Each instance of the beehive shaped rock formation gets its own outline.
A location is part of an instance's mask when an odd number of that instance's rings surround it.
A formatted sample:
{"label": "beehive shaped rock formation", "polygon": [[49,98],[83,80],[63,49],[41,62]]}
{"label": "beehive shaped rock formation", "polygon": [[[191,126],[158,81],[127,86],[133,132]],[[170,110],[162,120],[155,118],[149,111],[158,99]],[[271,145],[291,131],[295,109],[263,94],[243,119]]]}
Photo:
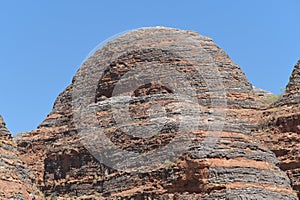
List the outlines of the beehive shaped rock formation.
{"label": "beehive shaped rock formation", "polygon": [[20,158],[17,150],[16,145],[12,140],[10,133],[7,129],[4,122],[2,117],[0,115],[0,199],[22,200],[27,199],[42,199],[41,193],[38,190],[33,184],[35,182],[33,173],[29,171],[26,165]]}
{"label": "beehive shaped rock formation", "polygon": [[288,84],[286,89],[287,93],[294,94],[298,94],[299,96],[300,86],[300,59],[295,66],[291,76],[290,79],[290,80],[289,84]]}
{"label": "beehive shaped rock formation", "polygon": [[291,77],[290,75],[290,80],[287,86],[286,87],[285,93],[282,98],[281,98],[271,106],[273,107],[285,105],[299,104],[300,102],[300,59],[295,66],[293,70]]}
{"label": "beehive shaped rock formation", "polygon": [[[138,29],[121,35],[105,44],[83,63],[69,87],[59,95],[51,112],[37,130],[22,135],[18,141],[18,145],[31,170],[35,172],[38,184],[48,198],[55,196],[59,199],[254,199],[290,200],[297,198],[291,187],[287,175],[277,167],[278,162],[274,154],[259,143],[254,142],[251,136],[252,120],[249,116],[255,113],[262,105],[242,71],[210,38],[202,36],[194,32],[160,27]],[[135,155],[149,155],[169,145],[182,133],[189,135],[174,143],[175,151],[184,146],[185,150],[177,159],[161,161],[160,157],[169,153],[157,154],[157,159],[150,158],[146,166],[138,165],[138,170],[131,166],[130,159],[137,160],[131,157],[122,161],[127,163],[129,170],[121,166],[121,170],[116,169],[102,157],[108,156],[111,160],[120,158],[114,149],[101,154],[103,149],[115,146],[122,150]],[[111,146],[106,146],[102,142],[106,136],[109,140]],[[161,129],[155,128],[162,124]]]}

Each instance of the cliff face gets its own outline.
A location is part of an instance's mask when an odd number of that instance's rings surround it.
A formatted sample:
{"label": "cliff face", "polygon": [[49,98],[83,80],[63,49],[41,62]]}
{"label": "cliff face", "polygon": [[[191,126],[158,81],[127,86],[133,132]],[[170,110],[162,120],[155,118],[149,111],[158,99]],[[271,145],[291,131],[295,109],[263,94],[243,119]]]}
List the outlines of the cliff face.
{"label": "cliff face", "polygon": [[[278,168],[278,161],[274,153],[252,138],[252,132],[260,127],[256,117],[263,115],[261,110],[264,106],[241,70],[210,38],[201,36],[194,32],[159,27],[136,30],[120,36],[106,44],[92,55],[81,67],[70,85],[57,99],[52,111],[38,129],[22,135],[18,141],[18,146],[23,158],[35,175],[38,185],[48,198],[53,197],[60,199],[237,199],[297,199],[286,174]],[[161,161],[160,157],[169,152],[146,158],[153,159],[145,166],[140,166],[136,172],[131,160],[137,161],[134,156],[122,161],[128,163],[128,169],[116,170],[103,158],[121,159],[117,151],[113,149],[110,153],[104,154],[106,146],[101,142],[109,137],[110,145],[137,154],[150,155],[175,141],[174,150],[184,148],[184,153],[178,159]],[[176,143],[176,138],[183,134],[188,134],[190,142],[185,143],[185,138]],[[180,103],[180,94],[191,95]],[[95,132],[95,127],[101,127],[101,131]],[[182,124],[190,128],[181,128]],[[123,111],[125,105],[128,109]],[[190,99],[195,101],[190,104]],[[160,124],[164,125],[157,129]]]}
{"label": "cliff face", "polygon": [[286,93],[295,96],[295,99],[298,99],[298,103],[299,101],[300,85],[300,59],[295,66],[291,76],[290,78],[290,82],[288,84],[286,88]]}
{"label": "cliff face", "polygon": [[257,115],[259,120],[257,123],[260,124],[260,129],[255,134],[257,138],[268,146],[268,148],[274,152],[279,160],[279,166],[282,170],[286,172],[291,179],[293,188],[298,192],[298,197],[300,197],[300,178],[299,174],[300,170],[300,150],[299,152],[300,144],[300,140],[299,136],[300,132],[300,85],[300,61],[295,65],[295,66],[286,89],[286,93],[276,102],[272,104],[270,108],[260,112],[261,113]]}
{"label": "cliff face", "polygon": [[35,180],[34,174],[29,171],[25,163],[20,159],[15,142],[13,142],[10,133],[7,129],[4,122],[2,117],[0,115],[0,199],[24,200],[25,199],[42,199],[41,192],[39,192],[37,188],[34,184]]}
{"label": "cliff face", "polygon": [[295,66],[289,81],[288,85],[286,86],[286,90],[284,95],[276,102],[271,106],[273,107],[277,107],[285,105],[289,105],[298,104],[300,103],[300,59]]}

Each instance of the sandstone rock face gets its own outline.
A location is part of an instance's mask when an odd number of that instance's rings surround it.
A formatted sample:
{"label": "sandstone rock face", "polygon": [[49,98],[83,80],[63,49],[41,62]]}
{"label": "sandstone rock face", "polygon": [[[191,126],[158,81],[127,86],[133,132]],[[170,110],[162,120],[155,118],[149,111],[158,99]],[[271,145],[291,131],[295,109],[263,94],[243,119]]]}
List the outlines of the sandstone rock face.
{"label": "sandstone rock face", "polygon": [[289,81],[288,86],[287,84],[285,93],[282,98],[281,98],[276,102],[272,105],[272,107],[276,107],[286,105],[299,104],[300,102],[300,59],[295,66]]}
{"label": "sandstone rock face", "polygon": [[294,69],[289,82],[286,88],[286,94],[282,95],[284,96],[276,102],[268,109],[261,111],[258,110],[256,115],[258,120],[256,124],[259,124],[259,131],[254,134],[258,139],[260,141],[268,146],[268,148],[274,152],[279,160],[279,167],[288,174],[291,180],[293,188],[297,191],[299,198],[300,196],[300,150],[299,152],[300,144],[300,140],[299,136],[300,132],[300,114],[299,89],[300,87],[299,70],[300,63],[299,60]]}
{"label": "sandstone rock face", "polygon": [[[202,36],[194,32],[159,27],[136,30],[120,36],[109,42],[91,56],[81,67],[70,85],[57,99],[52,111],[38,129],[22,135],[18,140],[19,150],[36,177],[38,185],[48,198],[69,199],[254,199],[287,200],[298,199],[291,187],[289,178],[278,166],[278,161],[274,154],[252,137],[251,132],[259,127],[256,117],[263,105],[242,71],[210,38]],[[100,159],[106,155],[94,153],[94,147],[104,148],[99,138],[108,137],[111,143],[121,149],[139,154],[150,154],[171,143],[182,132],[189,134],[191,142],[186,145],[178,143],[176,147],[185,146],[185,152],[173,161],[166,160],[162,163],[154,161],[140,170],[116,170]],[[194,99],[201,108],[199,112],[195,112],[194,107],[178,102],[177,89],[183,88],[193,88],[189,99]],[[118,119],[123,113],[118,111],[123,105],[127,105],[132,120]],[[102,132],[90,136],[87,143],[79,134],[83,131],[89,135],[96,127],[101,127]],[[175,89],[155,81],[156,76],[169,81],[167,85],[178,84]],[[192,127],[196,124],[196,128],[180,129],[181,121]],[[164,126],[155,133],[149,132],[162,122]],[[127,133],[123,130],[134,130],[139,127],[144,127],[135,134]],[[136,88],[132,79],[146,81]],[[192,112],[181,112],[180,104]],[[76,116],[76,111],[86,109],[80,116]],[[117,157],[112,150],[112,159]],[[184,85],[181,81],[187,81],[189,85]],[[227,111],[224,115],[224,105]],[[139,132],[148,136],[143,137]],[[126,102],[129,95],[130,101]]]}
{"label": "sandstone rock face", "polygon": [[290,78],[290,82],[288,84],[286,88],[287,93],[293,94],[297,94],[298,93],[299,95],[300,87],[300,59],[295,66],[291,76]]}
{"label": "sandstone rock face", "polygon": [[299,143],[300,123],[299,119],[300,113],[300,107],[298,103],[298,105],[279,107],[275,108],[277,109],[272,108],[261,112],[261,114],[257,113],[258,118],[259,120],[260,128],[258,132],[254,133],[255,137],[261,142],[266,144],[268,148],[274,152],[279,160],[279,167],[288,174],[291,180],[293,188],[298,192],[298,197],[300,197],[300,178],[299,174],[300,170],[299,154],[300,156],[299,147]]}
{"label": "sandstone rock face", "polygon": [[1,115],[0,116],[0,126],[1,138],[10,138],[10,133],[6,127],[6,125]]}
{"label": "sandstone rock face", "polygon": [[37,187],[33,185],[35,180],[33,173],[29,171],[26,165],[20,158],[17,150],[16,145],[12,140],[11,136],[5,125],[3,118],[0,115],[0,199],[22,200],[33,199],[42,199],[41,192],[38,191]]}

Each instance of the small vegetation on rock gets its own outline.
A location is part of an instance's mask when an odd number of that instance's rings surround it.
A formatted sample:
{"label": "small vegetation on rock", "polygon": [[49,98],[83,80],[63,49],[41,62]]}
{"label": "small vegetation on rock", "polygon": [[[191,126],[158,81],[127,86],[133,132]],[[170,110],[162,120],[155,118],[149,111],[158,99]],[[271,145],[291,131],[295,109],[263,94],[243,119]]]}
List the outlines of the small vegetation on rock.
{"label": "small vegetation on rock", "polygon": [[264,100],[264,104],[265,103],[269,105],[274,103],[280,99],[283,95],[285,93],[285,89],[281,88],[280,89],[281,93],[277,95],[273,94],[275,95],[271,95],[267,96]]}
{"label": "small vegetation on rock", "polygon": [[278,95],[271,95],[265,98],[264,102],[269,105],[276,102],[276,101],[282,97],[282,94]]}

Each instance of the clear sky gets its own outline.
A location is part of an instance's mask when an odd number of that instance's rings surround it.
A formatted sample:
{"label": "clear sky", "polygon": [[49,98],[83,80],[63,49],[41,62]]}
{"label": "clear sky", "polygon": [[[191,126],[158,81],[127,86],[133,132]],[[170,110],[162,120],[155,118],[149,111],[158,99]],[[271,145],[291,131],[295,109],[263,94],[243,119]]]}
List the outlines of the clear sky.
{"label": "clear sky", "polygon": [[51,110],[54,102],[59,93],[68,85],[82,62],[91,50],[98,44],[109,37],[121,32],[141,27],[158,25],[193,30],[210,37],[222,48],[226,51],[233,60],[242,68],[253,85],[277,93],[286,85],[294,65],[300,57],[300,21],[300,0],[188,0],[184,1],[168,0],[153,0],[149,1],[135,0],[120,1],[111,0],[107,1],[93,0],[53,0],[49,1],[29,0],[24,1],[9,0],[0,2],[0,83],[1,87],[0,114],[4,117],[11,132],[15,133],[32,130],[40,123]]}

